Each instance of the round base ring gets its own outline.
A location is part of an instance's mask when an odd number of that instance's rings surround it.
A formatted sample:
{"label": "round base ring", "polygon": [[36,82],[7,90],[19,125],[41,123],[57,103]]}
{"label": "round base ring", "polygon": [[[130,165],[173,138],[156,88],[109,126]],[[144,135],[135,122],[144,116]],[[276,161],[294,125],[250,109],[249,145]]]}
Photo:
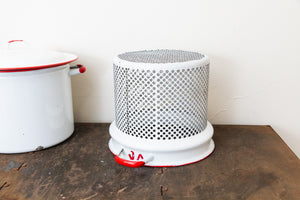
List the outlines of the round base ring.
{"label": "round base ring", "polygon": [[125,134],[117,128],[114,121],[110,126],[109,133],[110,131],[111,138],[109,142],[109,148],[112,153],[116,156],[116,161],[122,165],[122,160],[127,163],[126,166],[132,167],[137,166],[138,162],[140,167],[143,161],[145,166],[158,167],[165,167],[180,166],[189,164],[197,162],[206,158],[213,152],[215,147],[214,143],[212,139],[213,133],[213,128],[211,124],[207,121],[207,127],[200,133],[196,135],[189,137],[181,139],[175,140],[151,140],[139,138]]}

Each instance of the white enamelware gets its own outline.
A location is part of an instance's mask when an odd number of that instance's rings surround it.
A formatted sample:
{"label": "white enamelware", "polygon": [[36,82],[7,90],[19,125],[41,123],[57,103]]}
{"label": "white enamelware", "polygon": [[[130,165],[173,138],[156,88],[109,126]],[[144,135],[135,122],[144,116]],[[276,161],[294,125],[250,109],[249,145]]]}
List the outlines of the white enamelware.
{"label": "white enamelware", "polygon": [[[74,67],[70,67],[69,63],[76,60],[77,56],[70,54],[49,51],[39,50],[23,47],[23,41],[12,41],[8,49],[0,50],[0,142],[0,153],[19,153],[40,150],[57,144],[63,141],[72,135],[74,128],[71,83],[71,76],[85,72],[85,68],[81,65]],[[12,43],[16,43],[16,47],[12,47]]]}
{"label": "white enamelware", "polygon": [[211,124],[207,121],[207,127],[203,130],[201,134],[196,135],[190,138],[186,138],[179,140],[175,140],[166,142],[165,140],[150,140],[146,142],[138,138],[132,137],[129,135],[125,134],[117,128],[115,121],[110,125],[109,131],[111,136],[109,143],[109,149],[115,156],[116,161],[120,164],[130,167],[152,166],[153,167],[167,167],[180,166],[194,163],[204,159],[210,155],[213,151],[215,147],[214,141],[211,139],[213,135],[213,128]]}
{"label": "white enamelware", "polygon": [[209,82],[209,60],[207,56],[196,52],[190,52],[178,50],[151,50],[147,51],[128,52],[115,57],[113,65],[114,72],[115,112],[115,119],[110,126],[109,131],[111,138],[109,142],[109,149],[115,156],[116,162],[122,165],[135,168],[143,166],[162,167],[169,167],[185,165],[197,162],[207,157],[213,152],[215,145],[212,138],[213,134],[213,127],[207,120],[208,80]]}

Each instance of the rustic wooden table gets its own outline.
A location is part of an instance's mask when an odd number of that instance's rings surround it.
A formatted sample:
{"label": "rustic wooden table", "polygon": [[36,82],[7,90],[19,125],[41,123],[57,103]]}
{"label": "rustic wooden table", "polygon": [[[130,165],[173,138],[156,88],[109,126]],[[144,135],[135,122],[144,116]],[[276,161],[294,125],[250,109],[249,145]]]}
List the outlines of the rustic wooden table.
{"label": "rustic wooden table", "polygon": [[300,161],[274,131],[270,126],[215,125],[214,139],[216,146],[214,153],[206,159],[200,162],[182,167],[164,168],[155,168],[145,167],[133,169],[121,166],[116,163],[113,156],[108,149],[107,145],[109,138],[108,128],[110,124],[76,124],[76,128],[72,137],[63,143],[51,148],[36,152],[10,155],[0,155],[0,200],[29,200],[39,199],[43,200],[80,199],[88,200],[95,199],[126,199],[130,200],[151,199],[223,199],[259,199],[268,200],[285,199],[289,200],[300,199]]}

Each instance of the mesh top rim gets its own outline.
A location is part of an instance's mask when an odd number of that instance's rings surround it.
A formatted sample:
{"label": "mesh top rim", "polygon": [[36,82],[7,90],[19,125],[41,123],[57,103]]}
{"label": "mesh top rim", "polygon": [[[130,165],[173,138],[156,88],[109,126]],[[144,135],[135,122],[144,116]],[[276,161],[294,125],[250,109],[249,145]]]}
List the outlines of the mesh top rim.
{"label": "mesh top rim", "polygon": [[179,50],[159,49],[157,50],[146,50],[140,51],[126,52],[122,54],[119,54],[117,57],[122,60],[135,63],[148,63],[152,64],[157,63],[180,63],[198,60],[204,59],[205,55],[197,52]]}

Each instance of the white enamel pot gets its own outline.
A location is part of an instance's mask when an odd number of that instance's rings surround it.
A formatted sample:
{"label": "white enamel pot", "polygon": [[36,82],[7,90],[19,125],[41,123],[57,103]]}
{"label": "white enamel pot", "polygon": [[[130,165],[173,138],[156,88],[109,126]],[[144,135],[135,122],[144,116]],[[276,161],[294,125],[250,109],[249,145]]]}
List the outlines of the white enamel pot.
{"label": "white enamel pot", "polygon": [[[0,52],[0,127],[0,153],[19,153],[39,150],[53,146],[65,140],[72,135],[74,128],[71,83],[71,76],[85,72],[85,67],[81,65],[71,67],[69,63],[75,61],[78,57],[71,54],[59,53],[60,52],[39,51],[17,46]],[[22,43],[22,41],[12,41],[15,43]]]}

